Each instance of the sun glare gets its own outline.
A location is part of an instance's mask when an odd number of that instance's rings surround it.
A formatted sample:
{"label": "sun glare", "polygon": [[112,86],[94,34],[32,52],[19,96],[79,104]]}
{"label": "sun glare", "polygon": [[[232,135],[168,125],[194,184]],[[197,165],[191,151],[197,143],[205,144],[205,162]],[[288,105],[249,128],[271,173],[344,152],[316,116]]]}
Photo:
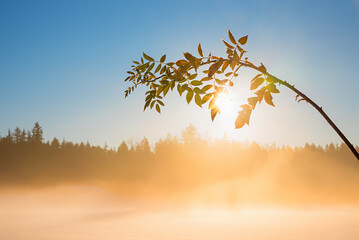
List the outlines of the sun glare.
{"label": "sun glare", "polygon": [[217,98],[216,100],[216,104],[219,108],[221,112],[221,115],[224,115],[231,114],[231,115],[236,112],[235,106],[233,100],[233,99],[229,93],[219,93]]}
{"label": "sun glare", "polygon": [[234,123],[237,116],[238,110],[237,103],[234,98],[231,94],[230,92],[222,92],[224,93],[219,93],[216,100],[216,104],[219,108],[220,109],[220,113],[218,117],[218,127],[216,131],[218,135],[216,135],[221,137],[224,135],[230,138],[235,137],[233,129],[234,129]]}

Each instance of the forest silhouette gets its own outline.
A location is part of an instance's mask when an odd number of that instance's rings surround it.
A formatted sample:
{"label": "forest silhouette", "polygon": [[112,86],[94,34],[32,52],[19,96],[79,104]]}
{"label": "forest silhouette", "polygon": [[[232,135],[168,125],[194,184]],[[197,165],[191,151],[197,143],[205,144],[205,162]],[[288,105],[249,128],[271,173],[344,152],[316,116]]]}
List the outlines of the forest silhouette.
{"label": "forest silhouette", "polygon": [[154,198],[196,196],[206,202],[249,203],[301,203],[354,204],[359,202],[359,193],[357,189],[359,182],[359,171],[358,164],[345,144],[337,145],[332,143],[323,147],[315,144],[307,144],[303,147],[274,146],[261,146],[256,143],[245,143],[227,140],[209,140],[201,137],[192,124],[183,130],[181,136],[168,135],[165,139],[157,141],[152,149],[146,137],[136,144],[123,143],[116,149],[91,145],[87,142],[75,143],[55,138],[51,141],[44,142],[42,127],[37,122],[31,132],[17,128],[0,138],[0,189],[28,187],[29,188],[50,187],[62,185],[97,185],[128,196]]}

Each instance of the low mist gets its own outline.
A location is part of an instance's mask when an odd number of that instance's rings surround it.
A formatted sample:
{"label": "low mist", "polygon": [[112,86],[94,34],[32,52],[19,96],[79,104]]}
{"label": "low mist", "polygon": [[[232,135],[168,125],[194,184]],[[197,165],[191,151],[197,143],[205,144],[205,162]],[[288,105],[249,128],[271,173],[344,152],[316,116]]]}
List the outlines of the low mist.
{"label": "low mist", "polygon": [[26,189],[48,189],[65,186],[92,186],[133,201],[144,201],[174,203],[194,203],[210,205],[226,205],[230,206],[243,205],[284,205],[310,204],[315,205],[355,205],[359,203],[359,166],[345,145],[337,145],[331,144],[323,147],[309,144],[299,148],[268,146],[260,146],[255,143],[242,143],[225,140],[212,141],[201,138],[193,126],[190,126],[183,131],[181,136],[173,137],[169,135],[166,139],[158,141],[152,150],[146,138],[136,144],[129,145],[124,142],[115,150],[83,143],[77,144],[65,141],[61,143],[55,138],[52,142],[43,143],[41,126],[41,136],[37,136],[38,141],[23,139],[16,134],[16,130],[0,140],[0,188],[4,191]]}

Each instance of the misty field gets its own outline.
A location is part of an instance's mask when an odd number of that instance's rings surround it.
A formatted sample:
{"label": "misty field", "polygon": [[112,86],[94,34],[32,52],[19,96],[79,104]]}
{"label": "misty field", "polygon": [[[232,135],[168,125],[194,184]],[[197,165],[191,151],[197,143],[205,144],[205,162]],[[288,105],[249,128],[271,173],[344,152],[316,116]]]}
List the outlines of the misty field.
{"label": "misty field", "polygon": [[[345,145],[330,144],[323,147],[313,144],[307,144],[303,147],[294,147],[269,145],[261,146],[255,143],[244,143],[227,140],[210,140],[202,138],[191,125],[182,132],[181,137],[171,136],[159,141],[152,148],[146,138],[136,143],[123,143],[116,149],[66,141],[59,142],[55,137],[51,142],[36,141],[21,137],[21,131],[15,130],[0,140],[0,239],[19,239],[42,240],[65,239],[69,240],[94,239],[266,239],[349,239],[359,239],[359,171],[358,164]],[[41,140],[42,128],[38,126],[32,133]]]}
{"label": "misty field", "polygon": [[178,204],[161,203],[152,201],[130,200],[95,187],[83,186],[74,186],[50,189],[12,191],[0,192],[0,239],[52,240],[59,239],[76,240],[119,239],[123,240],[138,239],[183,239],[213,240],[218,239],[228,240],[241,239],[245,240],[256,239],[280,240],[297,239],[310,239],[333,240],[341,239],[354,240],[359,238],[359,207],[311,207],[247,206],[240,206],[193,204]]}

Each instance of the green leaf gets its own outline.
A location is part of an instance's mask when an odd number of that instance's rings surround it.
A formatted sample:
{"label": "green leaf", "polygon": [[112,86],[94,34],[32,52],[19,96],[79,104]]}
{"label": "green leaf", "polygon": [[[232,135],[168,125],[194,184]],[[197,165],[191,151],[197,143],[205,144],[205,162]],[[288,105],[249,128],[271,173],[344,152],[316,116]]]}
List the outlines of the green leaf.
{"label": "green leaf", "polygon": [[198,52],[201,57],[203,57],[203,53],[200,42],[199,44],[198,47]]}
{"label": "green leaf", "polygon": [[164,87],[163,92],[163,97],[164,95],[165,97],[168,92],[170,87],[170,84],[168,84]]}
{"label": "green leaf", "polygon": [[202,90],[202,91],[206,92],[214,86],[212,85],[207,85],[203,87]]}
{"label": "green leaf", "polygon": [[195,95],[195,103],[200,107],[202,107],[202,100],[199,94],[197,92]]}
{"label": "green leaf", "polygon": [[248,35],[245,36],[240,38],[238,41],[241,45],[245,45],[248,39]]}
{"label": "green leaf", "polygon": [[147,70],[147,72],[150,72],[153,68],[155,64],[156,63],[152,63]]}
{"label": "green leaf", "polygon": [[151,101],[152,100],[147,100],[145,103],[143,111],[145,111],[148,106],[150,105]]}
{"label": "green leaf", "polygon": [[177,85],[177,89],[181,97],[182,93],[186,90],[186,87],[184,86]]}
{"label": "green leaf", "polygon": [[201,81],[195,80],[193,81],[191,81],[191,85],[195,86],[199,86],[203,84]]}
{"label": "green leaf", "polygon": [[189,90],[186,95],[186,100],[188,104],[190,103],[193,97],[194,93],[192,90]]}
{"label": "green leaf", "polygon": [[223,62],[223,60],[219,60],[213,64],[209,67],[208,74],[208,78],[211,78],[218,70],[221,66]]}
{"label": "green leaf", "polygon": [[161,68],[162,67],[161,64],[156,67],[158,68],[156,68],[154,73],[157,73]]}
{"label": "green leaf", "polygon": [[156,104],[156,110],[158,113],[162,113],[161,112],[159,104]]}
{"label": "green leaf", "polygon": [[209,93],[205,95],[204,95],[202,99],[202,105],[206,103],[206,102],[210,100],[213,94],[214,93]]}
{"label": "green leaf", "polygon": [[150,61],[154,61],[155,60],[151,57],[147,55],[143,52],[143,56],[146,60]]}
{"label": "green leaf", "polygon": [[255,89],[259,86],[264,82],[264,78],[260,78],[262,77],[256,79],[251,83],[250,88],[250,90],[254,90]]}
{"label": "green leaf", "polygon": [[160,72],[160,74],[163,74],[166,70],[166,66],[163,66]]}
{"label": "green leaf", "polygon": [[212,79],[208,77],[205,77],[200,80],[202,81],[210,81]]}
{"label": "green leaf", "polygon": [[157,88],[156,92],[156,96],[159,96],[162,91],[163,91],[164,87],[165,86],[161,86]]}
{"label": "green leaf", "polygon": [[176,63],[177,66],[183,66],[187,64],[188,62],[186,60],[180,59],[182,60],[178,60]]}
{"label": "green leaf", "polygon": [[195,62],[196,60],[196,58],[192,55],[190,53],[186,52],[187,53],[183,53],[186,59],[190,62]]}
{"label": "green leaf", "polygon": [[232,43],[236,45],[237,43],[234,37],[230,31],[229,29],[228,32],[229,38]]}
{"label": "green leaf", "polygon": [[276,80],[276,79],[270,76],[269,76],[266,78],[267,82],[272,83],[278,82]]}
{"label": "green leaf", "polygon": [[152,101],[150,105],[151,110],[156,102],[154,101]]}
{"label": "green leaf", "polygon": [[160,60],[161,64],[162,63],[166,60],[166,55],[163,55]]}
{"label": "green leaf", "polygon": [[197,74],[191,74],[188,79],[191,80],[195,79],[197,76]]}
{"label": "green leaf", "polygon": [[164,104],[161,100],[157,100],[157,101],[160,105],[164,106]]}

